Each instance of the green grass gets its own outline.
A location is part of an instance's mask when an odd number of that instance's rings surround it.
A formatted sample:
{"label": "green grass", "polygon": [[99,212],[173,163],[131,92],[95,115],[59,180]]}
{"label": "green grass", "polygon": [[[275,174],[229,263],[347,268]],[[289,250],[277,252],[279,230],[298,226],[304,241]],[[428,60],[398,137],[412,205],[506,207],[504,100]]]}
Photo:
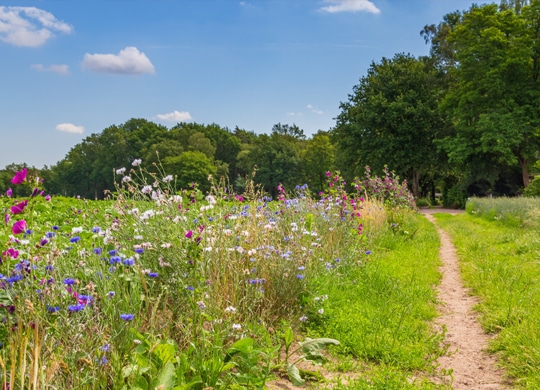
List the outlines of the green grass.
{"label": "green grass", "polygon": [[[540,305],[540,264],[539,260],[540,248],[539,231],[530,227],[520,227],[504,218],[490,221],[483,217],[468,215],[449,216],[440,214],[436,218],[441,227],[450,234],[460,257],[462,273],[465,283],[482,302],[476,307],[480,314],[480,321],[486,331],[495,335],[490,347],[492,351],[497,353],[510,376],[514,378],[518,387],[530,389],[540,388]],[[511,200],[504,199],[505,210],[520,207],[522,200],[516,200],[515,205],[510,205]],[[504,210],[495,209],[495,215],[504,215]],[[517,215],[526,215],[525,211],[521,210]]]}
{"label": "green grass", "polygon": [[321,287],[328,296],[324,310],[324,320],[309,323],[310,335],[323,335],[340,340],[342,354],[351,355],[367,363],[371,371],[370,380],[358,379],[352,388],[364,389],[433,388],[438,386],[421,380],[409,381],[413,373],[420,371],[427,373],[432,372],[434,360],[441,354],[440,343],[442,335],[434,334],[429,322],[436,316],[435,302],[436,296],[433,287],[440,281],[438,249],[439,242],[436,230],[424,217],[411,214],[401,218],[399,226],[394,223],[375,237],[370,246],[372,253],[360,259],[357,264],[344,271],[339,279],[332,279]]}

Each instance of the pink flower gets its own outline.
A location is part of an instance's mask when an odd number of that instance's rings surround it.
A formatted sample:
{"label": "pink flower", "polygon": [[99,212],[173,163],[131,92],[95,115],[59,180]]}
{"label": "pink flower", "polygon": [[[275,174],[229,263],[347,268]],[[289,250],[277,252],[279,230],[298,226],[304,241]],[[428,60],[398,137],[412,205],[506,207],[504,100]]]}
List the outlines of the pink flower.
{"label": "pink flower", "polygon": [[15,222],[12,228],[12,231],[14,235],[20,234],[26,231],[26,221],[24,220],[20,220],[16,222]]}
{"label": "pink flower", "polygon": [[5,251],[2,253],[4,256],[8,256],[14,259],[18,258],[19,252],[13,248],[9,248],[9,249]]}
{"label": "pink flower", "polygon": [[12,190],[13,189],[9,188],[8,189],[5,194],[6,194],[7,197],[11,198],[12,194]]}
{"label": "pink flower", "polygon": [[10,216],[7,214],[6,213],[4,217],[5,219],[5,223],[8,224],[10,219]]}
{"label": "pink flower", "polygon": [[26,180],[27,172],[28,172],[27,168],[23,168],[23,169],[15,174],[11,181],[12,184],[21,184]]}
{"label": "pink flower", "polygon": [[11,206],[11,213],[15,215],[15,214],[19,214],[23,212],[25,207],[28,205],[28,200],[25,200],[13,206]]}
{"label": "pink flower", "polygon": [[46,197],[45,195],[45,199],[48,203],[51,199],[51,195],[49,193]]}
{"label": "pink flower", "polygon": [[185,235],[185,237],[189,239],[190,238],[192,237],[193,233],[193,231],[192,230],[188,231]]}

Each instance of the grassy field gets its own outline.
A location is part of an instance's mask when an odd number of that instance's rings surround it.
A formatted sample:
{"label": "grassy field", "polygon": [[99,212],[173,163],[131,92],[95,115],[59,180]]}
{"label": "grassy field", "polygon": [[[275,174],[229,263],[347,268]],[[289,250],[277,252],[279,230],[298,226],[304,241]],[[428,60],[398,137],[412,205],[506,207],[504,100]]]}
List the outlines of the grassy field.
{"label": "grassy field", "polygon": [[534,389],[540,388],[540,373],[538,369],[540,362],[540,288],[538,282],[540,278],[540,243],[538,225],[538,199],[475,199],[467,205],[468,214],[456,216],[438,215],[437,220],[441,227],[449,232],[456,247],[461,261],[462,274],[466,284],[482,300],[477,309],[481,315],[481,323],[486,331],[495,335],[490,347],[492,351],[498,354],[509,375],[514,378],[517,386],[521,388]]}
{"label": "grassy field", "polygon": [[[298,369],[297,360],[325,361],[320,351],[328,347],[334,356],[328,368],[350,378],[346,385],[336,378],[328,381],[336,388],[368,389],[439,388],[427,379],[432,374],[441,336],[432,331],[430,321],[435,315],[433,286],[439,281],[436,234],[433,226],[413,212],[345,193],[339,175],[329,177],[328,191],[314,200],[305,185],[288,194],[282,187],[274,200],[252,188],[240,196],[232,193],[221,183],[213,183],[211,194],[202,194],[196,187],[176,192],[172,176],[144,173],[136,167],[119,173],[119,187],[111,200],[100,201],[44,196],[37,188],[29,199],[13,199],[8,192],[0,198],[5,221],[0,232],[2,262],[0,266],[0,309],[3,320],[0,325],[0,375],[5,387],[25,389],[69,388],[86,389],[262,389],[271,380],[285,375],[294,383],[324,388],[324,377]],[[18,185],[40,184],[35,178],[23,177]]]}

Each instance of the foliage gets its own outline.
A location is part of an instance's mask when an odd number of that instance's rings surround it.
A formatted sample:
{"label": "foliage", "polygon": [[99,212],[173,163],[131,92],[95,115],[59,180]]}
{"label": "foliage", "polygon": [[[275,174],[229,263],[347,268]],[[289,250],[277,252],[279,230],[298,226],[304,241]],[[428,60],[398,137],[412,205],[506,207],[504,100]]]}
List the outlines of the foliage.
{"label": "foliage", "polygon": [[540,197],[540,177],[536,177],[529,185],[529,186],[524,189],[523,194],[524,196],[529,197]]}
{"label": "foliage", "polygon": [[399,175],[408,179],[415,197],[420,195],[420,180],[423,176],[430,175],[439,165],[439,156],[433,142],[437,134],[446,125],[438,109],[441,92],[435,68],[425,59],[417,59],[409,55],[397,54],[391,59],[383,58],[380,63],[372,63],[367,73],[353,89],[353,94],[349,96],[349,101],[341,104],[341,112],[337,119],[337,124],[333,131],[334,140],[342,157],[340,163],[344,166],[348,166],[347,173],[352,169],[351,176],[358,175],[363,166],[368,164],[378,171],[382,171],[385,165],[391,165]]}
{"label": "foliage", "polygon": [[479,6],[473,5],[469,11],[464,13],[459,23],[447,34],[447,38],[454,51],[456,66],[450,69],[450,74],[456,82],[452,83],[449,91],[444,98],[443,107],[450,115],[454,124],[455,132],[450,133],[439,143],[448,154],[450,162],[466,166],[477,179],[485,179],[493,184],[497,180],[499,171],[504,167],[519,165],[522,171],[522,185],[527,186],[530,166],[539,147],[537,104],[538,96],[538,72],[539,52],[536,47],[540,2],[535,1],[518,12],[511,8],[500,9],[494,4]]}

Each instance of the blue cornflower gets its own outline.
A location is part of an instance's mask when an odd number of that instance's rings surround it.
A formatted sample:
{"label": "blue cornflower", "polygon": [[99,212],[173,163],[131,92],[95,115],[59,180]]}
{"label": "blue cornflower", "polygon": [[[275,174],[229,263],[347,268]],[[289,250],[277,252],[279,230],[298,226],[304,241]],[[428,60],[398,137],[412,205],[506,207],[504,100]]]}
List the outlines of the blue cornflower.
{"label": "blue cornflower", "polygon": [[54,266],[52,265],[46,265],[45,268],[46,272],[49,273],[53,271],[54,271]]}
{"label": "blue cornflower", "polygon": [[158,273],[156,272],[151,272],[147,275],[151,278],[156,278],[158,277]]}
{"label": "blue cornflower", "polygon": [[93,251],[93,253],[97,255],[101,255],[102,253],[102,249],[100,248],[94,248]]}
{"label": "blue cornflower", "polygon": [[192,286],[188,286],[186,289],[186,290],[193,291],[194,291],[194,287]]}
{"label": "blue cornflower", "polygon": [[127,266],[133,266],[134,264],[134,259],[132,258],[128,258],[124,260],[123,259],[123,264]]}
{"label": "blue cornflower", "polygon": [[68,306],[68,311],[73,312],[77,312],[82,310],[86,307],[85,306],[84,304],[79,304],[75,305],[72,305]]}
{"label": "blue cornflower", "polygon": [[107,295],[108,295],[109,298],[113,298],[115,295],[115,291],[109,291]]}
{"label": "blue cornflower", "polygon": [[100,348],[101,351],[108,352],[110,349],[110,344],[108,343],[106,344],[105,344],[102,346]]}
{"label": "blue cornflower", "polygon": [[48,312],[54,313],[60,311],[60,307],[58,306],[53,306],[47,305],[46,307]]}
{"label": "blue cornflower", "polygon": [[303,271],[301,270],[305,270],[305,266],[300,266],[299,265],[298,270]]}
{"label": "blue cornflower", "polygon": [[55,237],[56,234],[53,232],[48,232],[44,235],[48,238],[52,238]]}
{"label": "blue cornflower", "polygon": [[75,236],[71,238],[70,241],[72,243],[76,243],[80,241],[80,236]]}
{"label": "blue cornflower", "polygon": [[373,252],[369,250],[368,250],[364,253],[367,255],[369,255]]}
{"label": "blue cornflower", "polygon": [[23,276],[21,275],[16,275],[12,277],[11,277],[5,280],[9,283],[14,283],[18,281],[23,279]]}
{"label": "blue cornflower", "polygon": [[92,228],[92,232],[95,233],[99,233],[101,230],[101,228],[97,226],[96,226]]}
{"label": "blue cornflower", "polygon": [[65,278],[63,282],[65,283],[63,284],[69,285],[73,285],[75,282],[76,281],[72,278]]}
{"label": "blue cornflower", "polygon": [[56,225],[55,225],[51,227],[53,228],[51,229],[55,230],[59,230],[59,227]]}
{"label": "blue cornflower", "polygon": [[144,248],[136,248],[135,251],[136,253],[140,253],[140,254],[144,253]]}
{"label": "blue cornflower", "polygon": [[121,260],[122,260],[120,256],[112,256],[109,261],[111,265],[112,264],[115,264],[121,262]]}
{"label": "blue cornflower", "polygon": [[27,229],[25,232],[26,235],[29,235],[33,233],[34,232],[30,229]]}
{"label": "blue cornflower", "polygon": [[300,280],[304,279],[304,275],[300,274],[298,274],[297,273],[296,278]]}
{"label": "blue cornflower", "polygon": [[110,266],[112,267],[109,267],[108,271],[112,273],[116,272],[116,267],[114,266]]}
{"label": "blue cornflower", "polygon": [[91,303],[92,299],[93,299],[92,296],[86,295],[79,295],[78,298],[79,304],[86,304],[84,305]]}
{"label": "blue cornflower", "polygon": [[109,253],[112,257],[113,256],[117,254],[117,250],[110,250]]}
{"label": "blue cornflower", "polygon": [[134,314],[120,314],[120,318],[125,321],[129,321],[133,320],[134,316]]}

